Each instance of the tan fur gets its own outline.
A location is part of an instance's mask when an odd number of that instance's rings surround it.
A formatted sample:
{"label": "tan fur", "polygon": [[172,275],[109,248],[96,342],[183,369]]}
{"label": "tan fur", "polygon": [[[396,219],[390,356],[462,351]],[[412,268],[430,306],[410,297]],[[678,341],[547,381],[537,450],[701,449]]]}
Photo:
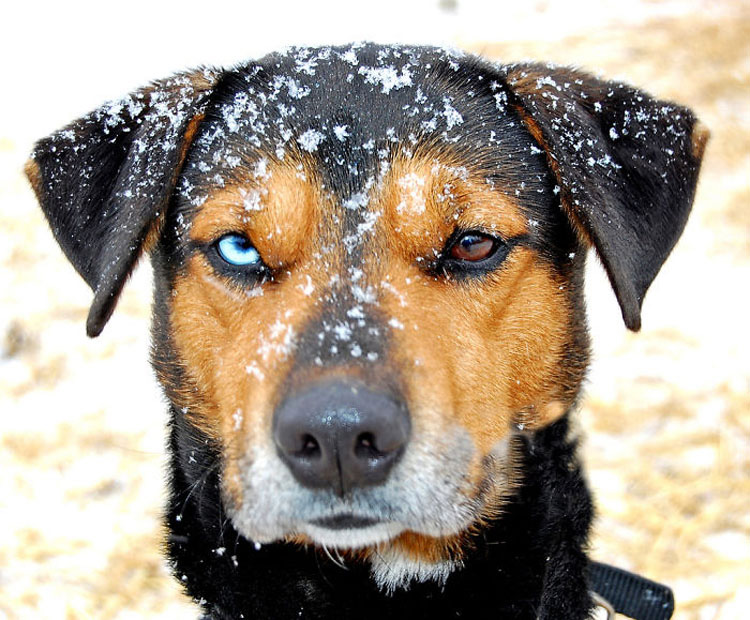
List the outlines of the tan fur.
{"label": "tan fur", "polygon": [[24,172],[32,187],[39,202],[43,203],[44,200],[42,184],[41,171],[37,162],[33,159],[28,159],[24,166]]}
{"label": "tan fur", "polygon": [[[398,294],[383,300],[383,310],[404,325],[403,329],[395,330],[393,351],[404,372],[410,409],[429,415],[437,411],[442,417],[451,412],[451,419],[440,421],[455,423],[470,431],[481,454],[487,454],[498,441],[507,435],[513,413],[524,409],[546,407],[551,401],[563,398],[557,382],[558,365],[567,333],[566,303],[557,281],[531,250],[519,247],[509,256],[500,272],[480,282],[458,284],[424,277],[415,267],[403,263],[389,265],[388,272]],[[432,308],[428,315],[423,308]]]}
{"label": "tan fur", "polygon": [[710,131],[704,124],[697,120],[693,128],[692,137],[692,154],[695,159],[699,161],[702,159],[708,141],[710,137]]}
{"label": "tan fur", "polygon": [[[452,559],[459,559],[464,551],[462,547],[465,541],[463,536],[435,538],[421,535],[406,531],[388,544],[410,559],[427,564],[440,562]],[[372,552],[377,553],[377,549]]]}

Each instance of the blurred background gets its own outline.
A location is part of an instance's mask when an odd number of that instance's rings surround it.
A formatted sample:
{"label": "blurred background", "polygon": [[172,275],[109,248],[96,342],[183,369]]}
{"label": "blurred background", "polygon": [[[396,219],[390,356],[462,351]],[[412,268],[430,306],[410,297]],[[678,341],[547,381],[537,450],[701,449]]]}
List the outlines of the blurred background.
{"label": "blurred background", "polygon": [[447,44],[500,60],[540,59],[584,67],[602,76],[624,80],[691,107],[712,131],[693,213],[683,238],[647,295],[640,334],[627,333],[602,271],[592,256],[587,292],[595,354],[579,424],[584,436],[583,453],[600,512],[592,543],[592,556],[644,574],[674,587],[679,620],[740,619],[750,615],[750,78],[750,2],[746,0],[629,0],[569,1],[385,0],[375,3],[316,1],[173,3],[133,0],[126,3],[80,2],[16,5],[4,11],[0,42],[4,84],[0,100],[0,618],[196,618],[197,612],[168,574],[160,552],[164,475],[165,408],[147,362],[150,268],[141,265],[101,338],[88,340],[83,330],[91,293],[62,256],[44,222],[20,170],[34,141],[95,107],[150,80],[198,64],[230,65],[290,44],[344,43],[355,40]]}

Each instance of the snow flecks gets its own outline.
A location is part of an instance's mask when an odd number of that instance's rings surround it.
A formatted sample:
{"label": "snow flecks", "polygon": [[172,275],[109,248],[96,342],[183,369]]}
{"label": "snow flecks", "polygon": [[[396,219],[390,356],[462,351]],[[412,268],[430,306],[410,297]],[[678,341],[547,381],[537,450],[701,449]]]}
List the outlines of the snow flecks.
{"label": "snow flecks", "polygon": [[343,204],[344,207],[349,210],[355,210],[363,208],[367,206],[369,200],[367,191],[363,191],[354,194],[344,201]]}
{"label": "snow flecks", "polygon": [[357,248],[363,244],[366,235],[374,229],[377,220],[382,213],[378,211],[374,212],[369,211],[365,211],[362,217],[362,221],[358,224],[355,232],[345,236],[342,240],[347,251],[350,255]]}
{"label": "snow flecks", "polygon": [[341,54],[340,58],[351,65],[355,66],[358,65],[359,61],[355,50],[353,46],[352,48]]}
{"label": "snow flecks", "polygon": [[424,177],[415,173],[409,173],[398,179],[398,185],[402,192],[402,199],[396,207],[397,212],[417,215],[424,213],[426,206],[425,186],[426,180]]}
{"label": "snow flecks", "polygon": [[362,216],[362,221],[357,226],[357,236],[360,241],[364,241],[364,236],[375,228],[375,224],[382,214],[382,211],[365,211]]}
{"label": "snow flecks", "polygon": [[297,141],[302,149],[308,152],[313,152],[317,151],[318,147],[325,139],[325,135],[315,129],[308,129],[297,138]]}
{"label": "snow flecks", "polygon": [[248,298],[253,298],[263,296],[264,290],[261,286],[256,286],[245,291],[245,296]]}
{"label": "snow flecks", "polygon": [[267,335],[265,334],[260,338],[261,343],[257,351],[265,363],[269,362],[273,356],[277,356],[285,360],[293,350],[295,345],[296,336],[294,327],[277,319],[270,327]]}
{"label": "snow flecks", "polygon": [[262,198],[263,195],[267,195],[267,190],[263,189],[247,189],[240,187],[239,192],[243,202],[243,206],[246,211],[259,211],[263,209]]}
{"label": "snow flecks", "polygon": [[255,164],[253,168],[253,178],[261,180],[266,181],[270,179],[271,175],[268,169],[268,159],[262,156]]}
{"label": "snow flecks", "polygon": [[238,408],[232,415],[233,422],[233,426],[234,430],[239,430],[242,425],[244,417],[242,410]]}
{"label": "snow flecks", "polygon": [[304,86],[297,80],[290,76],[279,75],[274,77],[272,84],[273,90],[277,95],[282,88],[285,88],[292,99],[301,99],[310,95],[311,91],[310,86]]}
{"label": "snow flecks", "polygon": [[493,80],[490,84],[490,89],[493,94],[494,99],[496,108],[499,112],[503,113],[506,111],[506,107],[508,103],[508,98],[507,94],[499,82]]}
{"label": "snow flecks", "polygon": [[341,341],[347,342],[351,340],[352,335],[352,331],[351,327],[347,323],[339,322],[332,327],[332,331],[337,339]]}
{"label": "snow flecks", "polygon": [[403,330],[404,328],[404,324],[400,321],[394,317],[392,317],[388,322],[388,324],[391,328],[399,330]]}
{"label": "snow flecks", "polygon": [[353,285],[351,288],[352,293],[355,300],[362,304],[373,304],[377,302],[377,297],[375,289],[370,284],[364,288],[358,285]]}
{"label": "snow flecks", "polygon": [[345,142],[348,137],[350,136],[349,129],[348,125],[334,125],[333,129],[335,137],[341,142]]}
{"label": "snow flecks", "polygon": [[412,86],[412,74],[408,67],[402,67],[400,74],[395,67],[391,66],[381,67],[361,66],[358,71],[360,75],[364,76],[365,82],[374,85],[381,85],[383,94],[388,94],[395,89],[397,90],[408,86]]}
{"label": "snow flecks", "polygon": [[57,135],[60,139],[63,139],[72,142],[74,141],[76,136],[74,131],[69,129],[65,129],[60,131]]}
{"label": "snow flecks", "polygon": [[444,106],[443,111],[446,121],[447,130],[450,131],[455,126],[463,123],[464,121],[462,116],[452,105],[452,99],[449,97],[444,97],[443,102]]}
{"label": "snow flecks", "polygon": [[551,76],[544,76],[536,79],[536,88],[541,91],[545,85],[550,86],[554,88],[558,91],[562,91],[562,89],[557,83]]}
{"label": "snow flecks", "polygon": [[391,282],[387,281],[383,281],[381,284],[381,288],[386,291],[394,295],[398,299],[400,307],[405,307],[409,304],[407,304],[405,295],[394,286]]}
{"label": "snow flecks", "polygon": [[375,183],[375,178],[369,178],[367,181],[363,190],[352,195],[343,202],[343,206],[346,210],[357,212],[359,219],[355,230],[343,238],[344,245],[348,253],[352,253],[356,248],[363,245],[369,233],[373,231],[377,221],[382,214],[381,210],[371,211],[365,209],[369,203],[369,192],[371,188]]}
{"label": "snow flecks", "polygon": [[311,296],[315,289],[310,275],[306,273],[305,278],[306,280],[304,284],[298,284],[297,287],[303,294],[307,296]]}
{"label": "snow flecks", "polygon": [[243,92],[241,92],[236,94],[233,104],[229,105],[224,105],[221,110],[225,125],[230,132],[237,132],[240,127],[239,120],[243,115],[249,99],[248,94]]}
{"label": "snow flecks", "polygon": [[351,308],[347,311],[347,316],[352,319],[363,320],[365,319],[365,314],[361,305],[358,305]]}
{"label": "snow flecks", "polygon": [[469,181],[470,175],[468,168],[464,166],[450,166],[441,164],[437,164],[432,167],[431,171],[433,175],[438,176],[442,171],[458,180]]}
{"label": "snow flecks", "polygon": [[604,168],[622,169],[622,167],[613,160],[609,154],[606,154],[597,159],[590,157],[587,160],[587,164],[591,167],[598,165]]}
{"label": "snow flecks", "polygon": [[318,58],[309,58],[303,60],[299,58],[296,62],[296,70],[307,75],[315,75],[318,62]]}
{"label": "snow flecks", "polygon": [[252,362],[251,364],[247,365],[245,369],[248,374],[255,377],[260,381],[264,380],[265,375],[260,368],[256,362]]}

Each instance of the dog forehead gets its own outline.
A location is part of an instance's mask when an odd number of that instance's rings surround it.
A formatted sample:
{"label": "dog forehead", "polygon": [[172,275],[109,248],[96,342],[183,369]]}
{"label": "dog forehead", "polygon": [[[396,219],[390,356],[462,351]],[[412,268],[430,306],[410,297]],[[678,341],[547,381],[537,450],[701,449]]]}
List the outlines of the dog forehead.
{"label": "dog forehead", "polygon": [[533,140],[508,105],[506,89],[494,67],[468,55],[444,49],[363,44],[346,47],[294,48],[225,73],[219,81],[183,171],[179,192],[190,204],[200,205],[217,186],[236,183],[265,173],[267,161],[295,162],[303,174],[303,160],[311,161],[323,188],[345,201],[360,194],[387,171],[394,156],[440,159],[490,178],[501,178],[510,192],[523,192],[526,175],[518,172],[534,152]]}

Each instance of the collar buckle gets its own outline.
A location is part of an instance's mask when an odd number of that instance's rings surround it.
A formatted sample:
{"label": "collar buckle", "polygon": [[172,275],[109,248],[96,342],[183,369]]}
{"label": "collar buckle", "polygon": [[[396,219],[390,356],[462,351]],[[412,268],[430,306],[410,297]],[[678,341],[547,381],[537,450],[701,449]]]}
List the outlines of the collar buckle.
{"label": "collar buckle", "polygon": [[611,603],[606,599],[600,595],[595,592],[590,591],[590,596],[596,607],[604,610],[606,615],[604,616],[602,620],[615,620],[615,610]]}

